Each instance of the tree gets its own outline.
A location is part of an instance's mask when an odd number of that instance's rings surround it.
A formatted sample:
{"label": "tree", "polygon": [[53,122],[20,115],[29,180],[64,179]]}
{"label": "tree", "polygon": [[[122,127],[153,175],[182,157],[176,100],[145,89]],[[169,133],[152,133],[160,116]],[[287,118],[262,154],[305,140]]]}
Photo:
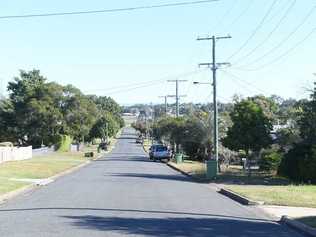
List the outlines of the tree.
{"label": "tree", "polygon": [[64,118],[63,123],[63,133],[71,136],[78,142],[84,142],[84,137],[88,136],[90,131],[96,120],[97,109],[96,105],[93,100],[87,96],[81,93],[81,91],[71,85],[65,86],[63,91],[64,95],[62,106],[62,113]]}
{"label": "tree", "polygon": [[284,157],[282,161],[279,169],[279,173],[295,181],[300,182],[316,183],[316,123],[315,125],[316,117],[316,81],[315,86],[313,93],[311,95],[310,100],[300,102],[301,106],[301,113],[298,122],[300,133],[302,140],[298,143],[294,145]]}
{"label": "tree", "polygon": [[98,119],[93,126],[90,131],[89,135],[90,139],[96,138],[100,138],[104,141],[109,137],[111,137],[115,135],[118,132],[119,128],[119,124],[116,122],[111,113],[107,113],[107,114]]}
{"label": "tree", "polygon": [[252,99],[247,99],[239,102],[235,105],[233,110],[230,114],[233,124],[227,131],[227,136],[222,140],[224,145],[230,149],[235,151],[244,150],[248,159],[251,159],[250,152],[259,152],[262,148],[266,148],[272,143],[272,139],[270,135],[272,128],[272,124],[271,119],[267,116],[259,105]]}
{"label": "tree", "polygon": [[258,105],[262,110],[265,116],[270,119],[273,123],[277,122],[277,113],[279,109],[279,107],[277,103],[276,102],[281,99],[276,99],[274,95],[270,98],[266,97],[262,95],[258,95],[253,97],[248,98]]}
{"label": "tree", "polygon": [[8,87],[10,103],[12,104],[11,117],[10,123],[8,129],[14,133],[14,137],[18,140],[20,144],[39,146],[44,142],[47,144],[52,144],[56,141],[56,137],[59,133],[61,128],[60,123],[62,119],[62,115],[59,108],[63,92],[61,86],[55,83],[47,83],[45,78],[41,76],[39,70],[33,70],[28,72],[21,70],[19,77],[15,77],[13,82],[9,83]]}
{"label": "tree", "polygon": [[310,100],[302,104],[302,113],[298,122],[299,127],[301,136],[305,143],[314,143],[315,145],[316,137],[316,87],[316,82],[314,83],[315,87],[314,90],[310,97]]}
{"label": "tree", "polygon": [[0,137],[0,142],[12,141],[17,141],[17,140],[16,133],[17,135],[16,126],[16,120],[14,114],[14,109],[12,104],[10,100],[8,99],[4,99],[0,100],[0,132],[1,130]]}

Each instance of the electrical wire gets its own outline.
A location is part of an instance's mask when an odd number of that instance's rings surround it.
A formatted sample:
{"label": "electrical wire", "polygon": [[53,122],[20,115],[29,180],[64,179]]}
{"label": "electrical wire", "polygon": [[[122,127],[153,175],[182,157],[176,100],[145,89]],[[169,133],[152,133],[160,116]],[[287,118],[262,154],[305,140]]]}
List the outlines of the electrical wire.
{"label": "electrical wire", "polygon": [[[233,79],[239,81],[239,83],[242,83],[250,88],[250,87],[256,89],[258,92],[266,94],[268,94],[270,93],[266,91],[261,89],[253,84],[247,81],[232,73],[227,71],[227,70],[220,69],[222,72],[229,76],[229,78],[235,78]],[[248,91],[252,93],[255,91]]]}
{"label": "electrical wire", "polygon": [[282,59],[288,55],[293,51],[296,49],[306,41],[315,33],[316,29],[315,27],[311,32],[308,33],[305,37],[290,48],[286,51],[277,57],[262,65],[255,68],[245,68],[241,66],[242,67],[234,67],[234,69],[236,69],[244,71],[257,71],[265,68],[269,66],[274,64]]}
{"label": "electrical wire", "polygon": [[212,31],[216,31],[216,29],[218,29],[223,23],[232,10],[234,9],[237,4],[238,0],[235,0],[230,6],[225,12],[214,25],[212,28]]}
{"label": "electrical wire", "polygon": [[0,20],[11,19],[25,18],[46,17],[61,16],[78,15],[97,14],[106,13],[125,12],[130,11],[141,10],[159,8],[175,7],[179,6],[196,5],[204,4],[214,2],[221,1],[219,0],[199,0],[201,1],[197,1],[179,2],[162,4],[131,7],[122,8],[106,9],[96,10],[78,11],[62,12],[44,13],[34,14],[12,15],[6,15],[0,16]]}
{"label": "electrical wire", "polygon": [[266,21],[268,17],[271,13],[273,8],[277,2],[277,0],[274,0],[270,6],[262,19],[257,26],[250,35],[247,39],[234,53],[230,55],[226,61],[228,61],[234,57],[243,50],[254,37],[257,33],[262,27]]}
{"label": "electrical wire", "polygon": [[96,89],[84,90],[87,92],[96,91],[94,92],[101,91],[110,91],[118,89],[125,87],[131,87],[135,86],[140,85],[151,83],[157,82],[159,81],[163,81],[163,79],[156,79],[158,80],[145,81],[137,83],[124,84],[124,85],[112,87],[100,89],[101,88]]}
{"label": "electrical wire", "polygon": [[248,53],[245,55],[234,61],[236,61],[237,62],[233,63],[235,65],[242,61],[243,61],[254,53],[268,41],[276,31],[280,27],[291,11],[294,7],[296,3],[296,0],[293,0],[289,7],[287,9],[284,14],[277,23],[274,27],[264,39],[254,48]]}
{"label": "electrical wire", "polygon": [[101,88],[95,89],[85,90],[85,92],[100,91],[105,91],[110,92],[113,90],[120,89],[124,87],[125,88],[133,87],[138,86],[145,86],[148,84],[154,83],[157,82],[164,82],[169,79],[177,77],[186,77],[194,74],[199,73],[205,70],[206,69],[197,69],[199,70],[194,70],[189,72],[183,73],[173,76],[167,76],[159,79],[148,81],[146,81],[135,83],[126,84],[118,86],[108,88],[100,89]]}
{"label": "electrical wire", "polygon": [[[278,49],[284,45],[298,30],[302,27],[314,12],[316,9],[316,5],[315,5],[302,20],[291,32],[276,45],[271,49],[259,57],[255,59],[248,63],[247,62],[247,66],[255,64],[258,62],[262,61],[264,59],[269,55],[273,53]],[[241,68],[243,67],[242,65]]]}
{"label": "electrical wire", "polygon": [[[104,89],[100,89],[90,90],[88,91],[100,91],[104,92],[108,94],[114,94],[131,91],[132,90],[136,90],[142,88],[150,87],[151,86],[160,84],[165,81],[172,78],[178,78],[185,77],[199,73],[205,70],[206,69],[198,69],[196,70],[184,73],[179,74],[174,76],[170,76],[155,80],[153,80],[145,82],[138,83],[128,84],[124,86],[118,86]],[[119,88],[124,88],[122,89]]]}
{"label": "electrical wire", "polygon": [[254,0],[251,0],[249,4],[247,4],[245,9],[235,18],[234,19],[226,28],[232,28],[243,16],[247,13],[254,2]]}

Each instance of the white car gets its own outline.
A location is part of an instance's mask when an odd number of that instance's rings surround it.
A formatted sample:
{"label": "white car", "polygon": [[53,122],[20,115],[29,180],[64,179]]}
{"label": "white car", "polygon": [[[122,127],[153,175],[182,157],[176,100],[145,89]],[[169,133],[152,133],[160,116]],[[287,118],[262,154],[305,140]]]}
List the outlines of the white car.
{"label": "white car", "polygon": [[155,146],[153,149],[152,153],[152,157],[154,161],[159,160],[165,159],[170,160],[171,156],[171,152],[169,151],[168,147],[163,145],[158,145],[160,146]]}

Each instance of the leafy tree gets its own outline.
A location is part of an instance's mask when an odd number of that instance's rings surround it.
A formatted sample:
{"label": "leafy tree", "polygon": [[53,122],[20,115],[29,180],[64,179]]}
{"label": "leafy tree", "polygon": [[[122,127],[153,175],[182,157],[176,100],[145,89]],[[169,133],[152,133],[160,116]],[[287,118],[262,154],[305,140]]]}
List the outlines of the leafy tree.
{"label": "leafy tree", "polygon": [[106,138],[114,136],[118,131],[119,129],[119,124],[116,122],[111,113],[108,113],[104,116],[103,116],[97,120],[91,129],[89,135],[90,139],[93,138],[100,138],[105,141],[107,139]]}
{"label": "leafy tree", "polygon": [[284,128],[279,130],[276,134],[277,140],[276,140],[278,145],[280,146],[281,150],[286,151],[293,147],[293,145],[299,142],[300,142],[301,139],[299,134],[299,130],[293,127],[288,127],[290,128]]}
{"label": "leafy tree", "polygon": [[137,131],[141,134],[144,135],[147,133],[147,129],[148,130],[146,125],[145,122],[139,121],[135,122],[130,125]]}
{"label": "leafy tree", "polygon": [[271,119],[267,116],[259,105],[251,99],[246,99],[248,100],[243,100],[235,104],[233,111],[230,114],[233,124],[227,131],[227,136],[222,140],[224,145],[230,149],[235,151],[244,150],[246,153],[247,158],[250,158],[249,153],[252,152],[259,152],[262,148],[266,148],[272,143],[272,139],[270,135],[270,131],[272,130],[272,126]]}
{"label": "leafy tree", "polygon": [[315,144],[316,138],[316,87],[316,81],[315,83],[314,82],[315,86],[313,93],[311,95],[311,99],[302,104],[302,113],[298,122],[302,139],[306,142]]}
{"label": "leafy tree", "polygon": [[279,173],[295,181],[300,182],[307,182],[316,183],[316,127],[315,123],[316,119],[316,82],[315,87],[313,92],[309,101],[301,101],[301,113],[300,117],[298,121],[302,141],[294,145],[292,149],[285,155],[282,161],[279,169]]}
{"label": "leafy tree", "polygon": [[275,97],[269,98],[262,95],[258,95],[256,96],[248,98],[251,100],[259,106],[262,110],[265,116],[271,120],[272,122],[276,122],[277,120],[277,113],[279,109],[278,105],[275,101],[275,100],[278,101]]}
{"label": "leafy tree", "polygon": [[279,174],[287,177],[297,182],[313,183],[316,184],[316,145],[305,143],[300,143],[295,145],[284,157],[279,168]]}
{"label": "leafy tree", "polygon": [[80,90],[70,85],[66,85],[63,90],[64,96],[62,107],[62,113],[64,118],[63,125],[63,130],[64,134],[70,135],[79,142],[83,142],[85,137],[89,135],[90,130],[94,124],[96,120],[97,109],[95,103],[89,97],[82,94]]}
{"label": "leafy tree", "polygon": [[28,72],[21,70],[19,77],[15,77],[13,82],[9,83],[8,88],[10,101],[12,104],[11,124],[9,124],[10,130],[15,132],[15,136],[21,144],[31,144],[36,147],[40,145],[43,141],[47,144],[53,144],[56,140],[56,135],[58,135],[60,131],[60,123],[62,119],[62,114],[60,113],[59,106],[61,101],[63,90],[62,92],[62,87],[55,83],[46,83],[46,78],[40,75],[40,71],[36,70]]}
{"label": "leafy tree", "polygon": [[1,130],[0,136],[0,140],[1,142],[10,141],[17,141],[17,140],[16,133],[17,135],[16,126],[16,120],[14,114],[14,109],[12,104],[10,100],[8,99],[3,99],[1,100],[0,101],[0,132]]}
{"label": "leafy tree", "polygon": [[282,158],[282,153],[275,149],[266,149],[268,150],[264,150],[261,155],[261,159],[259,162],[259,166],[261,170],[268,171],[277,171],[281,162]]}

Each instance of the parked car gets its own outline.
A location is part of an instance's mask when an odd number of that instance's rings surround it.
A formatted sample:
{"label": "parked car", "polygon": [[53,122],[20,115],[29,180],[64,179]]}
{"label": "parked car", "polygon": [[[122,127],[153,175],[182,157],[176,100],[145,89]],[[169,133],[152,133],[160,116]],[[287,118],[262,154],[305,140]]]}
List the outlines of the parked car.
{"label": "parked car", "polygon": [[167,159],[169,161],[171,157],[171,153],[167,146],[161,145],[157,145],[153,147],[152,152],[152,158],[154,161],[159,160]]}
{"label": "parked car", "polygon": [[153,155],[154,151],[157,146],[163,146],[160,144],[153,144],[149,149],[149,159],[152,160],[153,159]]}

